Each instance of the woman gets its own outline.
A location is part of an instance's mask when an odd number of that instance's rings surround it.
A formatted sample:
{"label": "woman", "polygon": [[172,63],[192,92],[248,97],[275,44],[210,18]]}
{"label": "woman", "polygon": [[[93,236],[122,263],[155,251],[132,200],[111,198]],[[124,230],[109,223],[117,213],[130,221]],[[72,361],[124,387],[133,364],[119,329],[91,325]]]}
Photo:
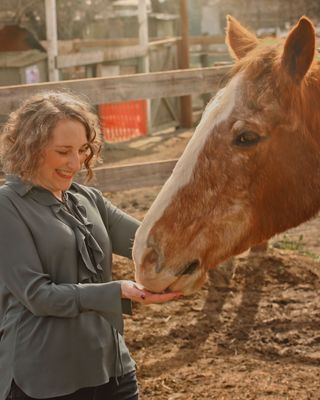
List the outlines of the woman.
{"label": "woman", "polygon": [[0,400],[11,399],[106,399],[129,400],[138,399],[138,390],[135,373],[135,365],[122,338],[123,330],[122,313],[130,313],[130,300],[147,303],[168,301],[178,297],[180,293],[153,294],[144,290],[131,281],[111,281],[112,252],[130,258],[132,242],[139,222],[111,205],[98,190],[75,183],[73,179],[82,166],[86,167],[88,178],[92,176],[92,166],[99,154],[102,141],[97,118],[86,103],[70,94],[57,92],[47,92],[32,97],[10,116],[2,132],[0,146],[1,162],[8,179],[0,190]]}

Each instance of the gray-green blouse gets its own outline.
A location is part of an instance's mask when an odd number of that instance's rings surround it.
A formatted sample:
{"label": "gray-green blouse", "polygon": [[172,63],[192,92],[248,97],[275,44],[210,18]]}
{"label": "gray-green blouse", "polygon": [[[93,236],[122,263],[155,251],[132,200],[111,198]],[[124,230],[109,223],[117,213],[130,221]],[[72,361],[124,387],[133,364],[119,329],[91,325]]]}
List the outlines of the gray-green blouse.
{"label": "gray-green blouse", "polygon": [[121,300],[120,281],[111,281],[112,252],[130,258],[133,239],[139,222],[121,211],[104,198],[98,190],[74,183],[66,193],[66,206],[45,189],[25,184],[17,177],[9,176],[5,185],[0,187],[0,400],[4,400],[8,394],[12,379],[31,397],[42,398],[65,395],[84,387],[100,385],[108,381],[111,376],[119,376],[133,370],[135,365],[122,339],[123,329],[122,312],[130,312],[130,302]]}

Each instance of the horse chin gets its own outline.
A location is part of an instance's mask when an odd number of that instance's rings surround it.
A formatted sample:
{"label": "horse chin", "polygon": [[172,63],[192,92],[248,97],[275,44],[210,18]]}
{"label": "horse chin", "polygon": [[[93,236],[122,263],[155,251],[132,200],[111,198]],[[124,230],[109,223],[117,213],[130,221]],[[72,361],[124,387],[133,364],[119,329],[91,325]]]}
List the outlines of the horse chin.
{"label": "horse chin", "polygon": [[149,262],[139,266],[135,265],[135,281],[141,285],[147,290],[154,293],[177,292],[187,295],[191,294],[199,290],[207,280],[207,269],[202,265],[196,266],[196,269],[182,274],[177,272],[178,269],[173,267],[157,271],[156,265],[152,264]]}
{"label": "horse chin", "polygon": [[207,280],[207,275],[206,272],[196,273],[192,275],[185,276],[181,276],[175,280],[172,276],[169,280],[167,275],[165,279],[161,279],[160,275],[157,278],[153,277],[150,279],[141,279],[136,275],[135,280],[147,290],[154,293],[159,293],[178,292],[184,295],[188,295],[192,294],[200,289]]}
{"label": "horse chin", "polygon": [[168,287],[165,291],[168,292],[181,292],[184,296],[193,294],[199,290],[207,280],[207,274],[205,273],[199,273],[189,276],[182,276],[180,277]]}

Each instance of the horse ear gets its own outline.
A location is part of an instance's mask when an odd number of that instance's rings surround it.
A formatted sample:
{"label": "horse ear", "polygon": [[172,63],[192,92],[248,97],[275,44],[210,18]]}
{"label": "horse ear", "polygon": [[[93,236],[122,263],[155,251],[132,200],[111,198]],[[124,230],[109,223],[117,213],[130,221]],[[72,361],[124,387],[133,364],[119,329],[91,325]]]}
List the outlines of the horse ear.
{"label": "horse ear", "polygon": [[247,54],[257,46],[258,40],[256,36],[241,25],[233,16],[227,15],[226,41],[226,43],[231,53],[236,59],[240,59],[247,55]]}
{"label": "horse ear", "polygon": [[292,29],[289,33],[284,46],[284,50],[282,56],[282,64],[293,80],[297,83],[301,82],[303,78],[309,69],[313,61],[315,53],[315,30],[310,20],[306,17],[301,17],[299,21]]}

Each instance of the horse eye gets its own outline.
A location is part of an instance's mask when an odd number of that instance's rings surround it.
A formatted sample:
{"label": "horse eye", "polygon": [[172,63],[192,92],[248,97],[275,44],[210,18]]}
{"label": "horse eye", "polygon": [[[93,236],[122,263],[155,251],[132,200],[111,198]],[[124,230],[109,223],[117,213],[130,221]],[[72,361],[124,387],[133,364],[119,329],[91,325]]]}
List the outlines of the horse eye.
{"label": "horse eye", "polygon": [[233,144],[237,146],[248,147],[252,146],[260,142],[261,138],[257,133],[250,131],[246,131],[242,132],[235,137],[233,141]]}

